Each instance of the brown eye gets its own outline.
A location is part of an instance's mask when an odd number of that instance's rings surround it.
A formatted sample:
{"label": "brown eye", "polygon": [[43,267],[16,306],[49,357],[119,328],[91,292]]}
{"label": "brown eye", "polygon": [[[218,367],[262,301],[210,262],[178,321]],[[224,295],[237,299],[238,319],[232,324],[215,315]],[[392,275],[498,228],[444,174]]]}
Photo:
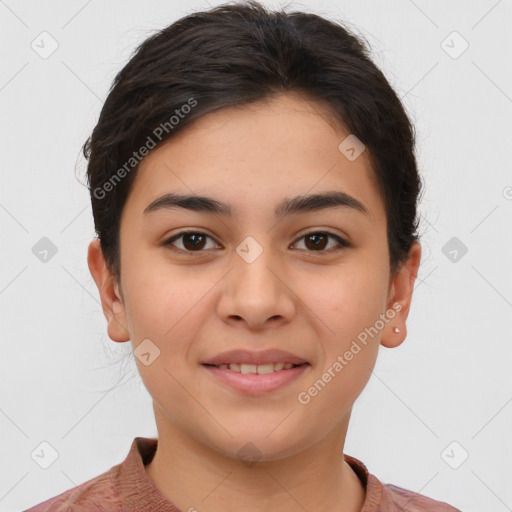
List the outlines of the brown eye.
{"label": "brown eye", "polygon": [[[189,252],[201,252],[205,247],[207,239],[213,240],[210,236],[204,233],[200,232],[184,232],[176,235],[164,242],[164,245],[170,246],[173,250]],[[181,243],[181,247],[175,247],[174,242],[180,240],[178,239],[182,239]]]}
{"label": "brown eye", "polygon": [[305,236],[305,244],[307,248],[315,250],[320,249],[325,249],[328,242],[328,237],[323,233],[316,233]]}
{"label": "brown eye", "polygon": [[[332,249],[336,250],[342,247],[349,247],[350,245],[347,241],[340,237],[331,233],[325,232],[313,232],[303,236],[299,240],[305,239],[304,245],[309,252],[328,252]],[[337,246],[331,247],[327,250],[325,250],[328,244],[329,238],[338,242]]]}

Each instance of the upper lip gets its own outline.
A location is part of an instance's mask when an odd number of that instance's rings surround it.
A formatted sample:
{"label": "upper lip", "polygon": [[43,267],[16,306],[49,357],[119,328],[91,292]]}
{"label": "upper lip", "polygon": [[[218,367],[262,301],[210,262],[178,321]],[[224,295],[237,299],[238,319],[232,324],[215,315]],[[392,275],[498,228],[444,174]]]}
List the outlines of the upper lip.
{"label": "upper lip", "polygon": [[307,362],[307,361],[289,352],[278,349],[269,349],[261,351],[233,350],[221,353],[216,356],[205,361],[201,364],[217,365],[234,363],[239,364],[251,364],[260,365],[272,363],[290,363],[299,365]]}

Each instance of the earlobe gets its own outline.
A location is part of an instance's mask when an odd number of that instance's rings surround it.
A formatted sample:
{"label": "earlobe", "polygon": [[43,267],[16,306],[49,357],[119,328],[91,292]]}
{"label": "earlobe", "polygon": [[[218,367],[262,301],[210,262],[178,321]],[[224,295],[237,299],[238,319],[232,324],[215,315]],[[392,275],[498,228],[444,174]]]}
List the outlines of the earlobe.
{"label": "earlobe", "polygon": [[120,342],[124,342],[129,340],[130,336],[127,328],[125,307],[118,294],[118,286],[108,269],[102,252],[99,239],[95,238],[89,245],[88,252],[88,263],[89,269],[99,291],[103,311],[108,323],[107,331],[109,336],[113,341]]}
{"label": "earlobe", "polygon": [[108,318],[108,323],[107,332],[111,340],[118,342],[125,342],[130,340],[130,335],[126,327],[126,320],[125,307],[123,303],[116,299],[112,303],[112,313]]}
{"label": "earlobe", "polygon": [[393,309],[396,313],[391,320],[387,323],[383,330],[381,338],[381,345],[390,348],[398,347],[407,338],[407,329],[406,322],[410,309],[414,287],[421,259],[421,245],[416,240],[412,245],[407,259],[402,265],[393,277],[390,284],[388,302],[388,310]]}
{"label": "earlobe", "polygon": [[388,307],[388,311],[396,311],[395,315],[386,325],[383,330],[380,344],[388,348],[395,348],[404,342],[407,336],[407,330],[406,323],[407,313],[404,314],[400,303],[396,302],[395,301],[394,306],[391,310]]}

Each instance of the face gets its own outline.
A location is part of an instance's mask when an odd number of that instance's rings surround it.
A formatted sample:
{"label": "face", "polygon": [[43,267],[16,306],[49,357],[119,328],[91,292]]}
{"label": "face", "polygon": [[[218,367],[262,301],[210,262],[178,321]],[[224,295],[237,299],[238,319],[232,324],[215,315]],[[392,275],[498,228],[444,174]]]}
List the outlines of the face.
{"label": "face", "polygon": [[[247,107],[223,110],[204,116],[143,158],[122,215],[120,230],[121,266],[121,287],[109,280],[97,244],[90,247],[89,265],[100,290],[110,336],[115,341],[131,340],[141,378],[154,401],[159,432],[165,425],[220,453],[233,457],[247,456],[244,450],[254,450],[260,459],[272,460],[294,454],[346,429],[352,405],[365,386],[376,361],[379,344],[396,347],[403,339],[412,286],[419,262],[419,246],[415,246],[409,265],[396,275],[390,275],[385,210],[366,150],[351,160],[338,147],[349,133],[327,121],[320,106],[289,94]],[[239,362],[236,355],[221,355],[232,350],[247,351],[245,363],[258,362],[266,350],[282,350],[267,356],[282,364],[287,358],[303,365],[287,369],[265,365],[254,374],[237,373],[237,367],[214,367],[204,364],[220,355],[217,365]],[[172,201],[156,201],[166,194],[205,196],[216,202],[185,201],[179,206]],[[292,199],[327,194],[332,198],[301,203]],[[255,367],[245,366],[240,369],[252,372]],[[398,325],[401,335],[391,332]]]}

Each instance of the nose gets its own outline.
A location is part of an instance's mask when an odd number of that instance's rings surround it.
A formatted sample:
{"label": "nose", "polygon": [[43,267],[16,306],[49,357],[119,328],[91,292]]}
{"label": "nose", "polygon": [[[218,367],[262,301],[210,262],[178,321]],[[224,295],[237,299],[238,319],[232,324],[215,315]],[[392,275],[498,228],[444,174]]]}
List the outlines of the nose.
{"label": "nose", "polygon": [[292,290],[292,284],[287,276],[282,264],[274,258],[270,249],[262,249],[256,258],[246,256],[252,249],[250,248],[248,252],[238,251],[233,260],[233,268],[227,275],[222,284],[222,292],[218,307],[218,315],[227,323],[245,323],[250,330],[260,330],[271,325],[275,327],[290,321],[295,313],[296,309],[296,297]]}

